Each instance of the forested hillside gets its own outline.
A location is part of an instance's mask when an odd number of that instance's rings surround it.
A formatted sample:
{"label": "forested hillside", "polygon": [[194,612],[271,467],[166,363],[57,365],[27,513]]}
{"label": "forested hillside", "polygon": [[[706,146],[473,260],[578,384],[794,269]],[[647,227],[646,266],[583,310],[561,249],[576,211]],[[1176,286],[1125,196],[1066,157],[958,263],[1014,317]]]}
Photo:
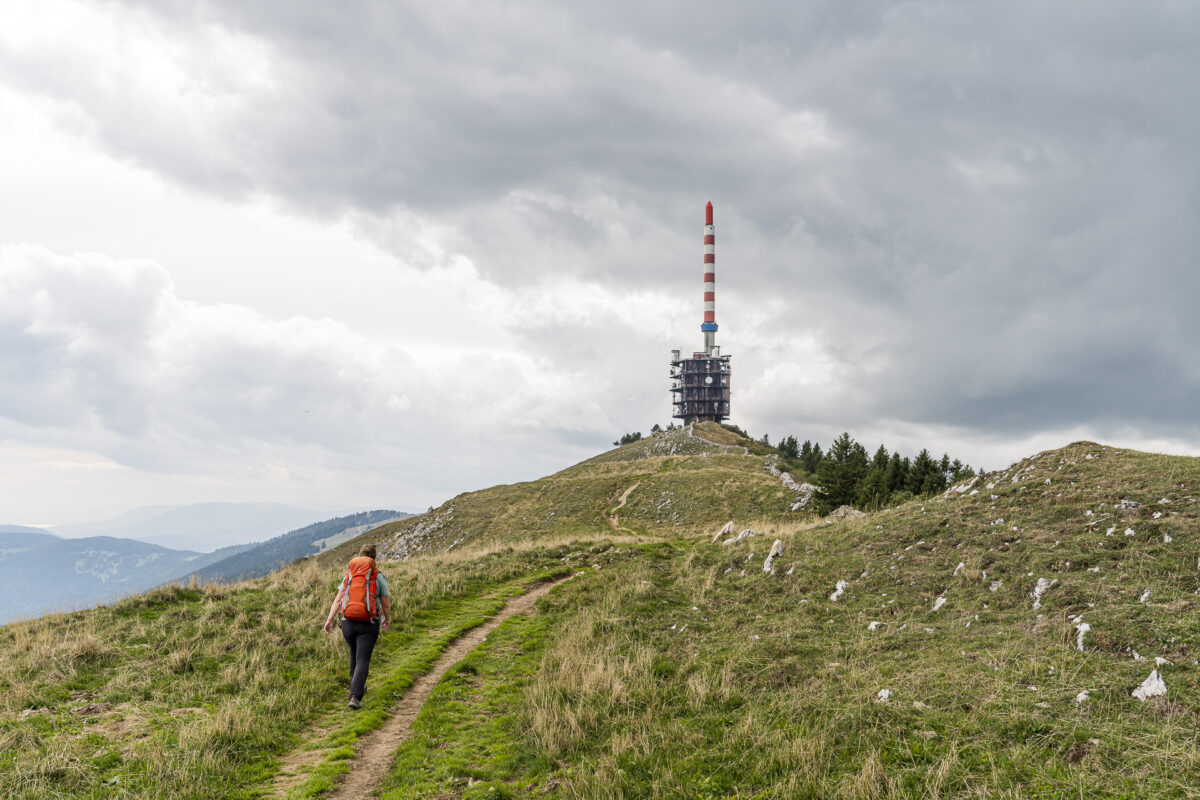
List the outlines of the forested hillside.
{"label": "forested hillside", "polygon": [[412,515],[390,510],[374,510],[339,517],[312,524],[273,538],[196,571],[193,575],[202,582],[237,580],[263,576],[298,559],[321,552],[384,523],[408,517]]}

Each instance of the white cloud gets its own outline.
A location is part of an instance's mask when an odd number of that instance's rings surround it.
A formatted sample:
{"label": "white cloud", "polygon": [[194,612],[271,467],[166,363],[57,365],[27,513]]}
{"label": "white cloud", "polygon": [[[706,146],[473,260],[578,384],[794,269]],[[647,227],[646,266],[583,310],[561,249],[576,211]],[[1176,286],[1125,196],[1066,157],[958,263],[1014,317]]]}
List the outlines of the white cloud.
{"label": "white cloud", "polygon": [[[184,4],[14,0],[0,34],[0,243],[6,244],[0,316],[0,369],[22,389],[0,400],[5,443],[70,451],[14,459],[119,465],[97,476],[207,475],[232,462],[265,494],[321,477],[330,492],[391,482],[423,496],[550,470],[590,453],[619,433],[666,421],[665,352],[699,342],[700,214],[708,198],[717,206],[719,342],[734,356],[734,419],[754,431],[826,440],[842,431],[907,450],[927,446],[988,466],[1071,436],[1189,449],[1200,445],[1193,404],[1200,382],[1195,313],[1197,85],[1177,78],[1196,71],[1195,10],[1168,4],[1096,8],[1083,25],[1075,12],[1023,1],[1003,7],[791,5],[681,7],[430,4],[301,5],[282,15],[264,6],[213,0]],[[430,431],[458,438],[442,447]]]}
{"label": "white cloud", "polygon": [[[327,468],[391,475],[423,497],[455,488],[454,480],[491,480],[499,473],[545,469],[542,458],[527,459],[509,436],[491,437],[489,433],[506,428],[592,430],[603,417],[574,377],[522,354],[461,350],[435,370],[419,364],[403,347],[366,337],[342,321],[301,317],[274,320],[244,306],[202,304],[179,299],[167,272],[154,262],[119,260],[96,254],[58,255],[38,246],[0,246],[0,342],[4,353],[0,381],[22,389],[0,398],[0,416],[7,420],[7,437],[27,444],[52,443],[96,454],[88,459],[40,459],[34,463],[46,469],[85,463],[149,472],[211,477],[228,472],[230,462],[280,477]],[[504,463],[505,469],[461,470],[449,453],[477,452],[479,463]],[[569,460],[576,450],[559,445],[555,456]],[[281,473],[270,464],[290,463]]]}

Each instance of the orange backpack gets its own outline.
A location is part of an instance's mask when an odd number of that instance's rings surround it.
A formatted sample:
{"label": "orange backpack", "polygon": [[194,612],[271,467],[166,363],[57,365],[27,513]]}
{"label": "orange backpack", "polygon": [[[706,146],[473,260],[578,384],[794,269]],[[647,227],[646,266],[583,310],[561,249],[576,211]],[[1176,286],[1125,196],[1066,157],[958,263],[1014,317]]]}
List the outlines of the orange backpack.
{"label": "orange backpack", "polygon": [[342,616],[346,619],[354,621],[372,621],[377,615],[378,600],[377,571],[375,559],[363,556],[352,558],[349,564],[345,584],[347,588],[343,597]]}

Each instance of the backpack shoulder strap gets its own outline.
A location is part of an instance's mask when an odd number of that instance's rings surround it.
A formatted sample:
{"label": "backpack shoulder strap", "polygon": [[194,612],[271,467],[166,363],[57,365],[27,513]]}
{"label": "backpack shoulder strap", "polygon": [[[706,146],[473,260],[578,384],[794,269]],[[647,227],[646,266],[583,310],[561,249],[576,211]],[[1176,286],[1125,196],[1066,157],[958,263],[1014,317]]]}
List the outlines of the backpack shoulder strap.
{"label": "backpack shoulder strap", "polygon": [[339,614],[343,615],[348,601],[349,590],[351,578],[351,572],[348,568],[339,591],[341,600]]}
{"label": "backpack shoulder strap", "polygon": [[377,568],[373,566],[370,571],[368,577],[368,608],[369,614],[372,620],[376,619],[379,615],[378,600],[378,587],[377,582],[378,572]]}

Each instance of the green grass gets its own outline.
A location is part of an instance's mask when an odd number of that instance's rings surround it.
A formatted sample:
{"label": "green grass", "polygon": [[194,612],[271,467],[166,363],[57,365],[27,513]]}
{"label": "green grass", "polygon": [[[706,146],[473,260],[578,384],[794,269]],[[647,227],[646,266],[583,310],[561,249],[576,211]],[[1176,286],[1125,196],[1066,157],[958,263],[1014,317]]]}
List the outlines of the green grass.
{"label": "green grass", "polygon": [[534,786],[522,777],[536,771],[540,759],[531,749],[523,746],[520,710],[525,690],[536,674],[548,624],[546,619],[517,617],[506,621],[488,640],[446,675],[432,694],[414,726],[413,732],[396,753],[395,763],[383,787],[383,800],[404,800],[433,797],[506,798],[533,791]]}
{"label": "green grass", "polygon": [[[1200,461],[1130,453],[1083,443],[1029,460],[979,482],[980,493],[927,499],[862,519],[812,527],[767,521],[758,536],[728,548],[682,541],[637,547],[637,556],[554,592],[538,620],[510,626],[434,694],[418,722],[419,735],[400,750],[384,796],[623,798],[904,797],[1198,797],[1200,674],[1192,652],[1200,638],[1199,513]],[[1168,698],[1141,703],[1129,694],[1149,673],[1156,656],[1167,657]],[[788,545],[773,575],[762,572],[762,558],[776,536]],[[1036,611],[1030,594],[1039,576],[1057,580]],[[1075,648],[1074,618],[1091,623],[1082,653]],[[850,583],[841,601],[827,599],[838,579]],[[1112,509],[1124,497],[1144,503],[1138,510]],[[893,693],[889,703],[875,702],[885,687]],[[1073,698],[1086,688],[1090,697],[1078,707]],[[1106,513],[1098,531],[1087,523]]]}
{"label": "green grass", "polygon": [[[1200,459],[1159,456],[1078,443],[986,476],[970,491],[919,500],[857,520],[795,520],[783,512],[761,458],[718,452],[593,462],[541,481],[461,496],[446,505],[479,535],[447,554],[389,566],[420,587],[373,672],[367,710],[359,717],[328,709],[345,694],[343,647],[314,633],[337,575],[314,567],[230,588],[170,589],[106,609],[0,629],[0,797],[249,797],[269,779],[276,758],[318,725],[324,758],[299,794],[317,797],[336,777],[360,734],[382,722],[385,704],[433,661],[446,641],[535,574],[587,568],[587,579],[565,583],[541,601],[542,614],[506,623],[443,680],[418,718],[383,787],[384,797],[735,798],[953,798],[1200,797],[1200,595]],[[107,729],[120,720],[72,716],[80,690],[142,719],[120,734]],[[613,532],[600,517],[637,480],[619,519],[652,542],[591,545],[591,539]],[[1154,668],[1154,657],[1164,657],[1168,696],[1143,703],[1129,696]],[[728,547],[707,543],[716,527],[731,518],[759,534]],[[772,574],[761,566],[775,538],[786,544]],[[1039,578],[1055,581],[1035,610],[1031,593]],[[684,522],[676,526],[661,506],[666,491]],[[1078,651],[1075,623],[1092,625]],[[828,599],[839,579],[849,584],[840,600]],[[203,708],[172,717],[170,708]],[[1143,504],[1114,509],[1124,498]],[[582,531],[581,542],[557,542]]]}
{"label": "green grass", "polygon": [[[499,547],[553,546],[569,540],[608,540],[614,533],[602,514],[615,506],[625,489],[640,482],[620,512],[621,528],[635,540],[687,537],[734,519],[793,520],[807,518],[807,512],[790,512],[795,497],[765,470],[765,455],[775,451],[710,423],[697,424],[694,437],[683,429],[666,432],[616,449],[536,481],[500,486],[456,496],[428,514],[377,528],[368,535],[389,553],[412,552],[438,553],[455,548],[480,552]],[[319,557],[324,561],[342,563],[359,547],[362,537],[346,543]]]}
{"label": "green grass", "polygon": [[455,603],[443,603],[428,616],[437,623],[417,627],[394,637],[385,637],[386,648],[379,659],[373,657],[367,695],[362,709],[356,712],[338,709],[323,726],[333,729],[314,743],[316,749],[325,752],[325,757],[318,760],[307,779],[288,795],[297,798],[319,797],[332,786],[337,777],[347,770],[347,760],[353,757],[358,738],[382,726],[389,716],[389,708],[417,678],[429,670],[440,655],[459,636],[499,612],[507,600],[528,590],[530,583],[565,575],[567,570],[559,568],[542,572],[502,585],[482,596]]}
{"label": "green grass", "polygon": [[[167,587],[107,607],[0,627],[0,797],[41,798],[108,796],[159,798],[253,797],[274,772],[277,757],[298,744],[307,727],[343,703],[347,684],[345,647],[337,633],[327,636],[319,631],[341,570],[321,569],[312,562],[243,584],[199,588]],[[387,695],[397,692],[458,633],[492,611],[531,574],[561,571],[563,553],[494,554],[478,560],[446,563],[433,570],[412,565],[384,565],[393,587],[395,631],[382,637],[367,710],[336,726],[335,746],[350,745],[356,735],[380,722]]]}

